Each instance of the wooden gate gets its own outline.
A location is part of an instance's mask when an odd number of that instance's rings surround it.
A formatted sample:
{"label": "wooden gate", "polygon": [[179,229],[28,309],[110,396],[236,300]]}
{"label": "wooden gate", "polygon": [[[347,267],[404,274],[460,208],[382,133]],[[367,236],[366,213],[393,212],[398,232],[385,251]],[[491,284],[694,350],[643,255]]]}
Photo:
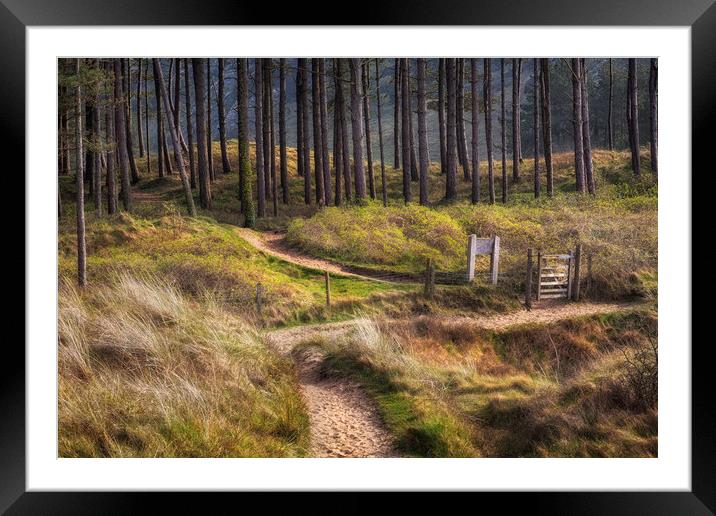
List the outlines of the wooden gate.
{"label": "wooden gate", "polygon": [[538,269],[537,300],[546,299],[570,298],[572,283],[572,266],[574,259],[573,252],[566,254],[544,254],[538,253]]}

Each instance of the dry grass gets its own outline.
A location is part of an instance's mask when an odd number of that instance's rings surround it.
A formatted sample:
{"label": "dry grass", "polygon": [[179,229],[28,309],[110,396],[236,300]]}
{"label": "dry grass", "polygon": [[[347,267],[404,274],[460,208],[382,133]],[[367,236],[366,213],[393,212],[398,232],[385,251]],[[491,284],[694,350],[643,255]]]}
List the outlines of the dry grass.
{"label": "dry grass", "polygon": [[154,276],[116,273],[103,285],[80,291],[64,280],[60,290],[59,323],[59,454],[64,457],[232,457],[301,456],[307,451],[308,419],[296,387],[291,364],[268,349],[255,329],[226,312],[208,298],[201,304],[190,301],[175,288]]}
{"label": "dry grass", "polygon": [[655,399],[646,399],[632,380],[634,357],[653,351],[649,344],[656,341],[656,315],[646,310],[585,317],[552,324],[516,327],[497,332],[480,329],[473,324],[423,317],[401,323],[366,320],[352,336],[339,342],[312,342],[327,352],[325,374],[348,375],[361,381],[375,398],[388,427],[396,434],[398,445],[405,454],[421,456],[566,457],[649,457],[657,454],[657,412]]}

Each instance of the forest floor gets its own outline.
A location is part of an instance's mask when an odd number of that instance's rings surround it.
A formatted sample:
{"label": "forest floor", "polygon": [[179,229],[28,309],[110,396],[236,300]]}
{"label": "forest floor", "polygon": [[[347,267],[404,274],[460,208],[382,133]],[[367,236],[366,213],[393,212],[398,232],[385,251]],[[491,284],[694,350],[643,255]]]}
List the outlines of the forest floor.
{"label": "forest floor", "polygon": [[[392,438],[381,419],[374,401],[369,397],[361,385],[350,379],[335,377],[324,377],[321,373],[322,353],[315,349],[298,350],[297,345],[317,338],[329,341],[334,341],[346,336],[360,323],[361,319],[347,321],[310,325],[270,331],[266,333],[267,340],[280,354],[293,357],[297,365],[301,393],[308,408],[311,425],[310,455],[316,457],[395,457],[399,455],[392,445]],[[481,317],[445,318],[444,322],[495,330],[499,330],[522,324],[548,324],[576,317],[617,312],[632,309],[643,304],[639,302],[605,303],[571,303],[554,300],[536,302],[531,311],[523,310],[515,313]]]}

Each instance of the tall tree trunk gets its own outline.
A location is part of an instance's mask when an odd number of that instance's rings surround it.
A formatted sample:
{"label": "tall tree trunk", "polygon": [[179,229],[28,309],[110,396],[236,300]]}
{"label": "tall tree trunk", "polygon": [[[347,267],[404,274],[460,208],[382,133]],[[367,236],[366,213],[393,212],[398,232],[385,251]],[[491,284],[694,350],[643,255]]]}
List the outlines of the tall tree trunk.
{"label": "tall tree trunk", "polygon": [[493,156],[492,123],[492,94],[491,71],[491,59],[487,58],[484,61],[484,89],[483,96],[485,120],[486,144],[488,167],[488,180],[489,200],[490,204],[495,204],[494,169]]}
{"label": "tall tree trunk", "polygon": [[409,79],[407,59],[403,58],[401,61],[401,90],[402,104],[401,108],[402,122],[402,153],[403,175],[403,190],[404,202],[407,203],[411,201],[411,183],[412,178],[411,173],[410,133],[411,128],[409,115],[410,111],[409,104],[410,93],[409,88]]}
{"label": "tall tree trunk", "polygon": [[[93,180],[94,174],[94,159],[93,144],[85,145],[84,170],[84,180],[90,195],[92,195],[94,182]],[[94,106],[89,97],[87,96],[84,103],[85,123],[85,131],[90,137],[94,132],[93,123],[94,125]]]}
{"label": "tall tree trunk", "polygon": [[471,201],[473,205],[479,203],[480,195],[480,172],[479,149],[479,101],[478,86],[479,82],[478,75],[478,59],[470,58],[471,70],[471,120],[472,138],[471,142],[472,148],[472,176]]}
{"label": "tall tree trunk", "polygon": [[515,183],[519,182],[520,176],[520,161],[519,138],[519,130],[521,114],[521,109],[519,99],[519,71],[518,73],[520,59],[514,58],[512,60],[512,146],[512,159],[513,163],[512,178]]}
{"label": "tall tree trunk", "polygon": [[370,132],[370,102],[369,97],[370,93],[369,72],[369,66],[368,62],[363,63],[362,84],[363,108],[365,131],[368,181],[370,197],[375,200],[376,192],[374,182],[373,163],[372,150]]}
{"label": "tall tree trunk", "polygon": [[75,130],[76,146],[76,219],[78,270],[78,283],[80,287],[84,287],[87,281],[86,272],[86,253],[85,230],[84,197],[83,137],[82,120],[82,97],[80,75],[80,59],[75,59],[75,66],[76,81],[75,90],[75,112],[76,126]]}
{"label": "tall tree trunk", "polygon": [[142,66],[143,60],[141,58],[137,60],[137,67],[138,71],[136,95],[136,119],[139,148],[139,157],[142,159],[145,155],[144,138],[142,124],[142,105],[141,90],[143,74]]}
{"label": "tall tree trunk", "polygon": [[[114,168],[115,156],[115,136],[114,109],[112,109],[112,101],[114,100],[110,94],[107,108],[105,112],[106,175],[107,197],[108,214],[115,214],[117,211],[118,198],[117,200],[117,191],[115,183],[115,172]],[[107,66],[106,69],[110,78],[113,71],[113,66]],[[150,156],[147,152],[147,160]]]}
{"label": "tall tree trunk", "polygon": [[324,192],[325,206],[332,204],[331,176],[330,171],[330,163],[328,139],[327,106],[327,96],[325,80],[326,75],[325,66],[325,59],[321,58],[319,61],[319,82],[320,104],[321,140],[321,146]]}
{"label": "tall tree trunk", "polygon": [[342,205],[342,197],[341,180],[343,172],[342,139],[342,129],[340,121],[340,103],[339,99],[340,79],[338,72],[337,59],[332,59],[332,65],[334,84],[334,94],[333,145],[333,160],[335,180],[335,184],[334,201],[336,206]]}
{"label": "tall tree trunk", "polygon": [[361,58],[353,58],[350,60],[351,76],[351,115],[352,127],[354,174],[356,199],[360,200],[364,198],[366,194],[366,187],[363,154],[363,146],[364,132],[362,114],[361,91],[362,75],[361,62]]}
{"label": "tall tree trunk", "polygon": [[440,165],[441,175],[445,174],[447,169],[446,156],[446,141],[445,100],[446,96],[445,89],[445,58],[438,58],[438,104],[437,109],[438,113],[440,158]]}
{"label": "tall tree trunk", "polygon": [[220,143],[222,163],[222,170],[224,174],[231,173],[231,168],[227,154],[226,131],[225,109],[224,106],[225,87],[224,68],[225,64],[223,58],[218,58],[218,69],[219,73],[218,84],[217,107],[218,111]]}
{"label": "tall tree trunk", "polygon": [[248,121],[248,86],[247,59],[241,57],[237,62],[238,100],[238,121],[239,125],[238,132],[239,154],[240,158],[239,167],[240,198],[245,227],[253,227],[255,222],[253,199],[251,188],[251,164],[249,155],[248,134],[249,136]]}
{"label": "tall tree trunk", "polygon": [[583,147],[583,136],[582,132],[583,128],[581,102],[580,68],[579,59],[571,59],[573,109],[574,143],[576,186],[576,192],[584,193],[585,187],[584,156]]}
{"label": "tall tree trunk", "polygon": [[584,142],[583,147],[585,166],[585,171],[586,185],[589,193],[595,195],[595,184],[591,146],[591,137],[589,111],[588,82],[588,77],[586,67],[586,60],[582,57],[580,65],[580,80],[582,104],[583,138]]}
{"label": "tall tree trunk", "polygon": [[194,152],[194,137],[192,125],[191,108],[191,92],[189,82],[189,59],[185,57],[184,62],[185,101],[186,121],[186,126],[188,142],[189,168],[190,168],[190,184],[192,189],[196,188],[196,172]]}
{"label": "tall tree trunk", "polygon": [[268,117],[267,121],[269,144],[269,154],[271,195],[274,218],[278,216],[278,198],[276,174],[275,131],[273,97],[273,88],[272,73],[273,63],[271,58],[266,69],[265,89],[266,95],[266,108],[268,112]]}
{"label": "tall tree trunk", "polygon": [[446,191],[445,198],[453,201],[456,197],[456,154],[457,150],[456,137],[456,95],[455,58],[447,58],[445,64],[445,69],[447,85],[447,100],[446,153],[447,157],[446,180]]}
{"label": "tall tree trunk", "polygon": [[308,59],[298,59],[298,75],[297,82],[300,86],[299,102],[302,119],[302,135],[300,144],[302,148],[302,165],[304,181],[304,201],[306,205],[311,205],[311,180],[310,157],[309,132],[311,127],[310,122],[310,113],[308,107],[308,77],[309,73],[308,64]]}
{"label": "tall tree trunk", "polygon": [[282,200],[284,204],[289,204],[289,191],[287,161],[286,123],[286,59],[281,57],[280,62],[279,79],[279,136],[280,158],[280,172],[282,192]]}
{"label": "tall tree trunk", "polygon": [[649,93],[650,103],[650,148],[651,168],[654,173],[658,173],[658,59],[652,58],[650,62]]}
{"label": "tall tree trunk", "polygon": [[608,66],[609,72],[609,82],[607,126],[607,145],[609,150],[612,151],[614,147],[613,142],[613,122],[612,124],[613,116],[613,61],[610,57]]}
{"label": "tall tree trunk", "polygon": [[539,76],[538,59],[534,57],[533,62],[533,146],[534,170],[534,197],[539,199],[541,191],[541,185],[539,161]]}
{"label": "tall tree trunk", "polygon": [[162,144],[163,140],[163,124],[161,111],[162,111],[160,96],[160,89],[156,74],[153,74],[154,85],[155,89],[156,115],[157,119],[156,123],[157,135],[156,139],[157,153],[158,177],[164,177],[165,173],[164,172],[164,148]]}
{"label": "tall tree trunk", "polygon": [[518,109],[517,126],[517,141],[518,159],[520,164],[524,163],[523,162],[522,147],[522,142],[521,135],[522,137],[521,126],[521,98],[522,88],[521,90],[522,82],[522,60],[520,57],[517,61],[517,105]]}
{"label": "tall tree trunk", "polygon": [[114,83],[115,103],[115,128],[121,175],[122,197],[124,207],[126,211],[132,211],[132,195],[130,181],[130,169],[126,138],[126,112],[124,104],[125,96],[123,90],[121,59],[114,59],[114,71],[115,79]]}
{"label": "tall tree trunk", "polygon": [[426,63],[426,59],[417,59],[418,116],[419,162],[420,188],[420,205],[428,205],[428,153],[427,122],[426,118],[427,104],[425,87]]}
{"label": "tall tree trunk", "polygon": [[553,196],[553,173],[552,150],[551,115],[550,82],[549,59],[544,58],[540,60],[541,66],[540,80],[541,88],[542,127],[543,133],[543,142],[545,163],[547,182],[547,191],[549,196]]}
{"label": "tall tree trunk", "polygon": [[131,69],[129,58],[122,60],[124,80],[124,91],[126,98],[124,101],[125,115],[127,152],[131,171],[131,180],[132,184],[136,184],[140,178],[134,157],[133,146],[133,140],[131,128]]}
{"label": "tall tree trunk", "polygon": [[151,156],[149,124],[149,107],[148,84],[149,65],[148,60],[145,61],[144,78],[144,125],[145,149],[147,160],[146,159],[147,169],[147,174],[151,175]]}
{"label": "tall tree trunk", "polygon": [[161,141],[163,152],[162,150],[164,161],[164,166],[166,171],[170,175],[174,173],[173,168],[172,161],[169,155],[168,144],[167,146],[165,126],[164,121],[162,124],[162,141]]}
{"label": "tall tree trunk", "polygon": [[192,65],[195,94],[196,132],[197,142],[197,165],[199,185],[200,201],[201,207],[207,209],[211,209],[211,190],[208,166],[207,132],[206,113],[207,86],[206,77],[206,58],[192,58]]}
{"label": "tall tree trunk", "polygon": [[381,171],[382,193],[382,199],[384,207],[387,207],[387,196],[385,174],[385,165],[384,154],[383,137],[381,113],[380,73],[380,58],[375,58],[375,72],[376,94],[376,102],[378,129],[379,149],[380,155]]}
{"label": "tall tree trunk", "polygon": [[416,154],[416,147],[414,139],[414,132],[413,109],[412,102],[413,96],[410,69],[410,59],[406,59],[406,66],[405,71],[408,83],[408,110],[409,122],[408,126],[409,130],[410,154],[410,164],[411,180],[416,182],[419,180],[418,171],[418,166]]}
{"label": "tall tree trunk", "polygon": [[464,59],[457,59],[456,97],[457,129],[458,155],[460,163],[463,170],[463,178],[466,182],[471,180],[471,175],[469,158],[467,150],[466,136],[464,116]]}
{"label": "tall tree trunk", "polygon": [[[186,171],[183,159],[176,126],[172,123],[171,108],[168,93],[162,75],[161,65],[159,59],[154,58],[153,63],[154,73],[157,77],[160,88],[160,95],[163,101],[169,131],[181,181],[184,190],[188,213],[192,217],[196,216],[196,212],[188,175]],[[179,111],[179,102],[175,103],[177,114]],[[178,59],[176,65],[178,70],[179,64]]]}
{"label": "tall tree trunk", "polygon": [[[296,116],[297,138],[296,142],[297,152],[297,175],[300,177],[305,177],[304,170],[304,138],[303,115],[303,104],[302,100],[303,82],[303,73],[301,59],[296,59],[297,67],[295,83],[296,87]],[[308,204],[310,200],[310,188],[307,182],[304,181],[305,185],[305,194],[306,198],[305,202]]]}
{"label": "tall tree trunk", "polygon": [[324,180],[322,164],[322,136],[320,114],[320,92],[319,69],[319,59],[313,58],[311,63],[312,69],[311,83],[312,99],[313,140],[314,170],[316,185],[316,202],[321,206],[325,206],[324,184]]}
{"label": "tall tree trunk", "polygon": [[393,78],[394,82],[394,124],[393,128],[394,146],[394,157],[393,168],[396,170],[401,168],[400,161],[401,152],[400,145],[401,133],[400,129],[401,115],[401,102],[402,80],[400,72],[402,68],[402,60],[397,58],[394,61],[394,74]]}
{"label": "tall tree trunk", "polygon": [[353,187],[352,182],[350,160],[349,137],[347,110],[347,104],[343,89],[344,76],[343,71],[343,59],[335,59],[336,71],[338,76],[337,87],[338,102],[340,111],[339,116],[339,122],[341,126],[341,139],[343,164],[344,184],[345,193],[347,201],[353,200]]}
{"label": "tall tree trunk", "polygon": [[175,80],[173,93],[174,95],[174,107],[173,116],[174,126],[176,130],[182,152],[188,152],[188,149],[183,137],[181,127],[181,109],[180,105],[181,95],[181,61],[178,57],[174,59],[175,65],[174,67],[175,71]]}
{"label": "tall tree trunk", "polygon": [[[102,175],[101,158],[102,154],[101,150],[102,146],[102,142],[100,130],[101,83],[98,80],[95,86],[94,97],[95,105],[93,113],[93,145],[94,149],[93,154],[94,162],[93,185],[93,191],[95,211],[97,217],[101,217],[102,213],[102,192],[101,179]],[[98,73],[101,73],[99,58],[95,62]]]}
{"label": "tall tree trunk", "polygon": [[507,169],[506,148],[506,115],[505,92],[505,59],[501,57],[500,64],[500,74],[501,80],[500,84],[501,92],[501,162],[502,172],[501,176],[502,182],[502,197],[501,199],[503,204],[507,204],[508,194]]}
{"label": "tall tree trunk", "polygon": [[630,140],[630,147],[632,159],[632,167],[635,174],[639,176],[640,172],[639,143],[640,143],[639,134],[638,118],[637,79],[637,66],[636,59],[628,59],[628,85],[627,92],[628,98],[627,107],[628,111],[627,116]]}
{"label": "tall tree trunk", "polygon": [[211,58],[206,59],[207,95],[207,120],[206,122],[207,126],[206,130],[207,146],[207,153],[209,176],[211,181],[215,181],[215,174],[213,158],[213,141],[212,118],[212,85]]}
{"label": "tall tree trunk", "polygon": [[255,149],[257,198],[258,202],[257,216],[261,218],[265,217],[266,187],[265,183],[264,160],[263,121],[263,59],[257,57],[254,61],[254,109],[255,131]]}

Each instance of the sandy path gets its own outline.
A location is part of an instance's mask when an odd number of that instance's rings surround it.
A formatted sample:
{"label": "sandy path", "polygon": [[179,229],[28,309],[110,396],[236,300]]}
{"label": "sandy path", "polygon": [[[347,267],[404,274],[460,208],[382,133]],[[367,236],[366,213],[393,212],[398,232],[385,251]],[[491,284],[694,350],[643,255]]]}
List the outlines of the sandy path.
{"label": "sandy path", "polygon": [[[320,374],[321,354],[316,351],[305,350],[291,354],[298,364],[300,390],[308,408],[311,425],[311,442],[310,455],[314,457],[388,457],[397,456],[392,444],[392,437],[379,417],[374,402],[367,395],[362,387],[353,381],[341,378],[323,378]],[[305,328],[301,327],[271,332],[267,335],[270,343],[283,354],[289,354],[295,344],[313,336],[319,335],[323,338],[336,338],[344,334],[352,328],[355,322],[351,321],[347,323],[328,324]]]}
{"label": "sandy path", "polygon": [[260,232],[247,228],[235,227],[235,231],[244,239],[259,250],[288,262],[302,266],[319,270],[328,270],[330,273],[356,277],[367,280],[383,282],[414,282],[415,280],[408,275],[384,271],[363,270],[324,259],[305,255],[287,244],[284,233],[276,232]]}

